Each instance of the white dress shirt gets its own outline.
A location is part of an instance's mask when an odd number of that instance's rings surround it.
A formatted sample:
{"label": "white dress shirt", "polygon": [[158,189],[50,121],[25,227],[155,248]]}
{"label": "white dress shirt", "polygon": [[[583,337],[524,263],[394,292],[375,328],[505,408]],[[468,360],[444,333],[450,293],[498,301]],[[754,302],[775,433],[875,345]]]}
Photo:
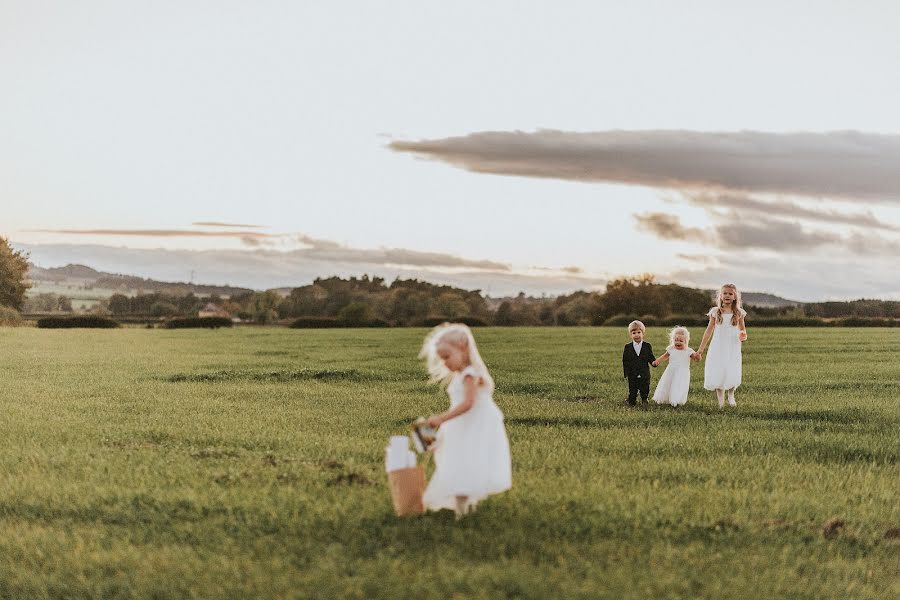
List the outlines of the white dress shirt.
{"label": "white dress shirt", "polygon": [[637,355],[639,356],[641,351],[642,346],[642,342],[638,343],[637,342],[633,342],[633,347]]}

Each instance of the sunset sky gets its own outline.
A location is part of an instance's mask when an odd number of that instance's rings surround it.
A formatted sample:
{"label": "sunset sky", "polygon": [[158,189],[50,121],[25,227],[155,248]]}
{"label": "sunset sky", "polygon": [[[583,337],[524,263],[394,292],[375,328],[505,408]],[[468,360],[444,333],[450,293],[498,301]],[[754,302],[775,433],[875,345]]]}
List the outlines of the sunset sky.
{"label": "sunset sky", "polygon": [[316,276],[369,274],[421,278],[506,296],[520,290],[537,295],[598,288],[612,277],[653,271],[661,280],[712,288],[728,280],[742,288],[802,300],[900,297],[900,104],[898,10],[893,2],[405,2],[0,1],[0,233],[44,267],[80,262],[101,270],[178,280],[267,288],[307,284]]}

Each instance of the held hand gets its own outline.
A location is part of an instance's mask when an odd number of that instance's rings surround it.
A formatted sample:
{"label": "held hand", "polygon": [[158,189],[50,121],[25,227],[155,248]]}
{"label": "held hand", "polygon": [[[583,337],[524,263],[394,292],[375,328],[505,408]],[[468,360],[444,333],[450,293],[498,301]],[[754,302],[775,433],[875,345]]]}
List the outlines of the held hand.
{"label": "held hand", "polygon": [[748,337],[746,331],[740,331],[738,336],[739,340],[739,341],[743,342],[746,341]]}
{"label": "held hand", "polygon": [[658,360],[654,360],[651,364],[653,367],[657,367],[658,365]]}
{"label": "held hand", "polygon": [[441,416],[437,415],[432,415],[426,421],[428,425],[436,429],[441,425],[442,421]]}
{"label": "held hand", "polygon": [[698,351],[695,351],[691,358],[697,361],[701,361],[702,359],[702,353]]}

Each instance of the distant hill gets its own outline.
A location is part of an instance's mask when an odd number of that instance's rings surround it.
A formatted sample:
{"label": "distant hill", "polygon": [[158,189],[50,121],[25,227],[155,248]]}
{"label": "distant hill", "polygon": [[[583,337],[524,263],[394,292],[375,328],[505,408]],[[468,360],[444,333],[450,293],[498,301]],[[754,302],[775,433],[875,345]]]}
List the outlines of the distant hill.
{"label": "distant hill", "polygon": [[[783,298],[772,294],[756,292],[741,292],[743,304],[764,308],[778,308],[794,306],[800,306],[804,303]],[[487,297],[486,299],[490,309],[495,311],[502,302],[515,300],[515,297]],[[716,298],[717,290],[706,290],[712,301]]]}
{"label": "distant hill", "polygon": [[163,292],[176,295],[184,295],[191,293],[198,295],[218,295],[222,297],[229,297],[236,294],[254,291],[248,288],[217,285],[207,285],[184,282],[165,282],[128,275],[101,272],[85,265],[71,264],[62,267],[46,268],[31,264],[28,277],[40,287],[41,283],[63,286],[73,286],[83,288],[96,288],[129,294],[138,293]]}
{"label": "distant hill", "polygon": [[[193,293],[197,295],[209,295],[214,294],[224,297],[254,291],[250,289],[221,285],[205,285],[186,282],[166,282],[142,278],[137,276],[102,272],[85,265],[71,264],[62,267],[46,268],[31,264],[29,274],[30,280],[39,283],[96,288],[129,294],[139,293],[162,292],[178,295]],[[757,292],[741,292],[744,304],[768,308],[777,308],[802,305],[803,303],[783,298],[772,294]],[[505,300],[510,300],[514,298],[498,298],[486,297],[488,305],[493,309]],[[276,290],[281,296],[288,296],[293,288],[280,288]],[[715,298],[716,290],[706,290],[711,298]]]}
{"label": "distant hill", "polygon": [[83,265],[70,264],[63,267],[49,268],[43,268],[33,264],[29,264],[29,278],[34,281],[60,282],[65,280],[78,279],[83,279],[93,281],[104,275],[106,275],[90,267]]}
{"label": "distant hill", "polygon": [[[799,306],[804,303],[786,299],[772,294],[756,292],[741,292],[742,303],[746,305],[751,305],[763,308],[779,308],[793,306]],[[715,299],[718,290],[708,290],[711,298]]]}

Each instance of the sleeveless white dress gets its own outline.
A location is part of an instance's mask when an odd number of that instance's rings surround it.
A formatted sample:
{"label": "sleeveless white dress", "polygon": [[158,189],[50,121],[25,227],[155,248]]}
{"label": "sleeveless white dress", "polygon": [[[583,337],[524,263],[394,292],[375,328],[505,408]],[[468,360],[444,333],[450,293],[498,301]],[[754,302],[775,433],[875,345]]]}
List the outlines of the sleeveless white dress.
{"label": "sleeveless white dress", "polygon": [[[742,343],[738,338],[739,328],[732,324],[732,312],[722,312],[722,323],[716,323],[712,339],[706,355],[704,375],[704,388],[708,390],[722,389],[726,390],[738,387],[741,383],[742,375]],[[707,314],[710,318],[715,318],[717,309],[713,307]],[[746,312],[742,310],[741,317],[745,316]]]}
{"label": "sleeveless white dress", "polygon": [[[437,445],[434,455],[436,468],[423,496],[424,505],[428,510],[456,509],[456,496],[467,496],[469,505],[473,506],[488,495],[503,492],[511,487],[511,461],[508,441],[504,426],[502,413],[493,400],[489,389],[478,386],[475,402],[469,411],[442,424],[437,432]],[[454,376],[447,388],[452,408],[463,402],[464,390],[463,381],[465,376],[480,377],[475,368],[470,366]]]}
{"label": "sleeveless white dress", "polygon": [[679,350],[672,346],[667,349],[669,355],[669,364],[660,379],[654,392],[653,399],[658,404],[668,403],[674,406],[686,405],[690,384],[690,358],[694,351],[690,348]]}

